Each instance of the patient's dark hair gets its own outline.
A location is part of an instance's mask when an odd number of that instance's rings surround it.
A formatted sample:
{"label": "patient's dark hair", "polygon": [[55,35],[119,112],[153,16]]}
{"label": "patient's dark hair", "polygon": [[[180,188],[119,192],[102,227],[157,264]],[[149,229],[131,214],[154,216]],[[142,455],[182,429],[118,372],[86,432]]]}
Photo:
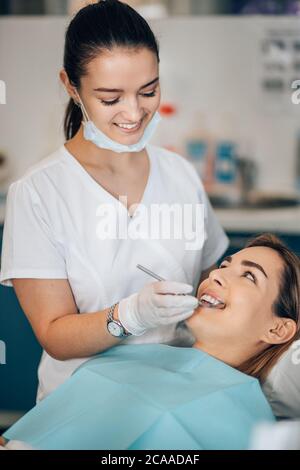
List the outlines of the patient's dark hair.
{"label": "patient's dark hair", "polygon": [[[111,51],[115,47],[119,47],[128,48],[134,50],[145,48],[153,52],[156,56],[159,63],[159,48],[158,43],[150,27],[144,18],[136,11],[127,4],[117,0],[103,0],[96,3],[87,5],[78,12],[71,21],[66,31],[64,55],[64,68],[71,84],[80,90],[80,81],[83,76],[87,74],[87,65],[100,54],[107,50]],[[67,140],[73,137],[79,129],[83,118],[81,109],[74,102],[71,97],[67,107],[64,122],[64,132]]]}
{"label": "patient's dark hair", "polygon": [[284,344],[275,345],[271,345],[261,352],[246,361],[237,368],[245,373],[256,377],[263,382],[266,378],[271,369],[276,363],[281,355],[287,350],[294,341],[300,337],[300,261],[299,257],[288,248],[280,239],[273,235],[268,233],[259,236],[251,240],[246,247],[268,247],[276,251],[282,260],[284,265],[280,279],[279,293],[273,305],[273,311],[276,316],[283,318],[289,318],[295,321],[297,326],[296,332],[294,336]]}

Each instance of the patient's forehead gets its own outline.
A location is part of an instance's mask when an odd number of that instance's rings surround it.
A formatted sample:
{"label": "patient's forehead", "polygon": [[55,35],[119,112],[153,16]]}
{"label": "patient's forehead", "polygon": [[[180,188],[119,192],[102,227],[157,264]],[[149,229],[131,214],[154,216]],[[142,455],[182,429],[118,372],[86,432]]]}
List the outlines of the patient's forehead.
{"label": "patient's forehead", "polygon": [[260,246],[256,247],[249,247],[242,250],[232,255],[231,265],[241,264],[244,260],[250,261],[259,265],[262,267],[270,279],[276,277],[278,280],[284,266],[284,262],[278,253],[273,249],[268,247]]}

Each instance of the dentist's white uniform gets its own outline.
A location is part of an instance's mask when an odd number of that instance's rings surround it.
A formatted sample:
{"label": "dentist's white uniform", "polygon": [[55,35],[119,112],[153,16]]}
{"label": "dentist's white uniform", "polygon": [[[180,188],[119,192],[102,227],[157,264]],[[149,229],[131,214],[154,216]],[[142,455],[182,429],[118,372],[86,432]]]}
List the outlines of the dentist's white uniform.
{"label": "dentist's white uniform", "polygon": [[[79,313],[95,312],[106,308],[141,289],[146,283],[155,281],[135,267],[142,264],[166,279],[192,284],[195,294],[201,272],[211,266],[222,256],[228,245],[228,239],[213,213],[200,180],[193,166],[182,157],[166,150],[152,146],[146,146],[150,161],[150,173],[141,204],[147,208],[152,204],[205,204],[205,226],[206,238],[202,249],[186,250],[182,240],[150,240],[112,239],[100,240],[97,234],[99,226],[99,208],[104,204],[114,205],[118,222],[135,223],[129,216],[126,207],[102,187],[62,145],[58,150],[27,170],[24,176],[9,186],[3,240],[0,284],[12,287],[11,278],[68,279],[78,308]],[[88,358],[63,361],[54,360],[44,350],[39,368],[39,386],[37,400],[42,399],[67,379],[78,366]],[[151,330],[142,336],[128,338],[123,343],[163,343],[177,345],[182,341],[182,328],[171,325]]]}

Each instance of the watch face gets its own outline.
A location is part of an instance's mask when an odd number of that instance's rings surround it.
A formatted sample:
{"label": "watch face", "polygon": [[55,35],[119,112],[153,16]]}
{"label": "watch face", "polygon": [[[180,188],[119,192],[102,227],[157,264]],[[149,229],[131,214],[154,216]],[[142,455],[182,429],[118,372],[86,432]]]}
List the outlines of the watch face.
{"label": "watch face", "polygon": [[116,337],[121,337],[123,334],[123,328],[115,322],[114,323],[113,321],[108,323],[107,328],[110,334]]}

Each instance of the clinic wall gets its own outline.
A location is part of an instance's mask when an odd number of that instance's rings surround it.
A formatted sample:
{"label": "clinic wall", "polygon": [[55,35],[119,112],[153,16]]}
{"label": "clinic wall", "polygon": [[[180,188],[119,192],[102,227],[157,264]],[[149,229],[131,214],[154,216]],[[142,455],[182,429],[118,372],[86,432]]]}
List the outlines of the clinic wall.
{"label": "clinic wall", "polygon": [[[283,111],[268,112],[263,106],[259,94],[259,52],[261,38],[267,28],[276,25],[297,27],[300,21],[293,18],[287,19],[214,17],[202,17],[159,19],[152,23],[161,45],[161,71],[164,99],[175,104],[178,109],[178,114],[162,123],[153,143],[171,144],[184,153],[183,142],[191,131],[207,125],[215,136],[229,134],[246,145],[246,153],[258,162],[260,170],[258,186],[263,189],[294,189],[294,166],[296,147],[295,135],[299,125],[299,107],[292,105]],[[62,64],[64,36],[69,17],[13,17],[0,19],[0,79],[5,81],[7,88],[7,105],[0,105],[0,149],[11,159],[11,180],[15,180],[32,164],[43,158],[63,143],[63,118],[67,97],[60,83],[58,74]],[[203,121],[195,119],[197,110],[206,117]]]}

